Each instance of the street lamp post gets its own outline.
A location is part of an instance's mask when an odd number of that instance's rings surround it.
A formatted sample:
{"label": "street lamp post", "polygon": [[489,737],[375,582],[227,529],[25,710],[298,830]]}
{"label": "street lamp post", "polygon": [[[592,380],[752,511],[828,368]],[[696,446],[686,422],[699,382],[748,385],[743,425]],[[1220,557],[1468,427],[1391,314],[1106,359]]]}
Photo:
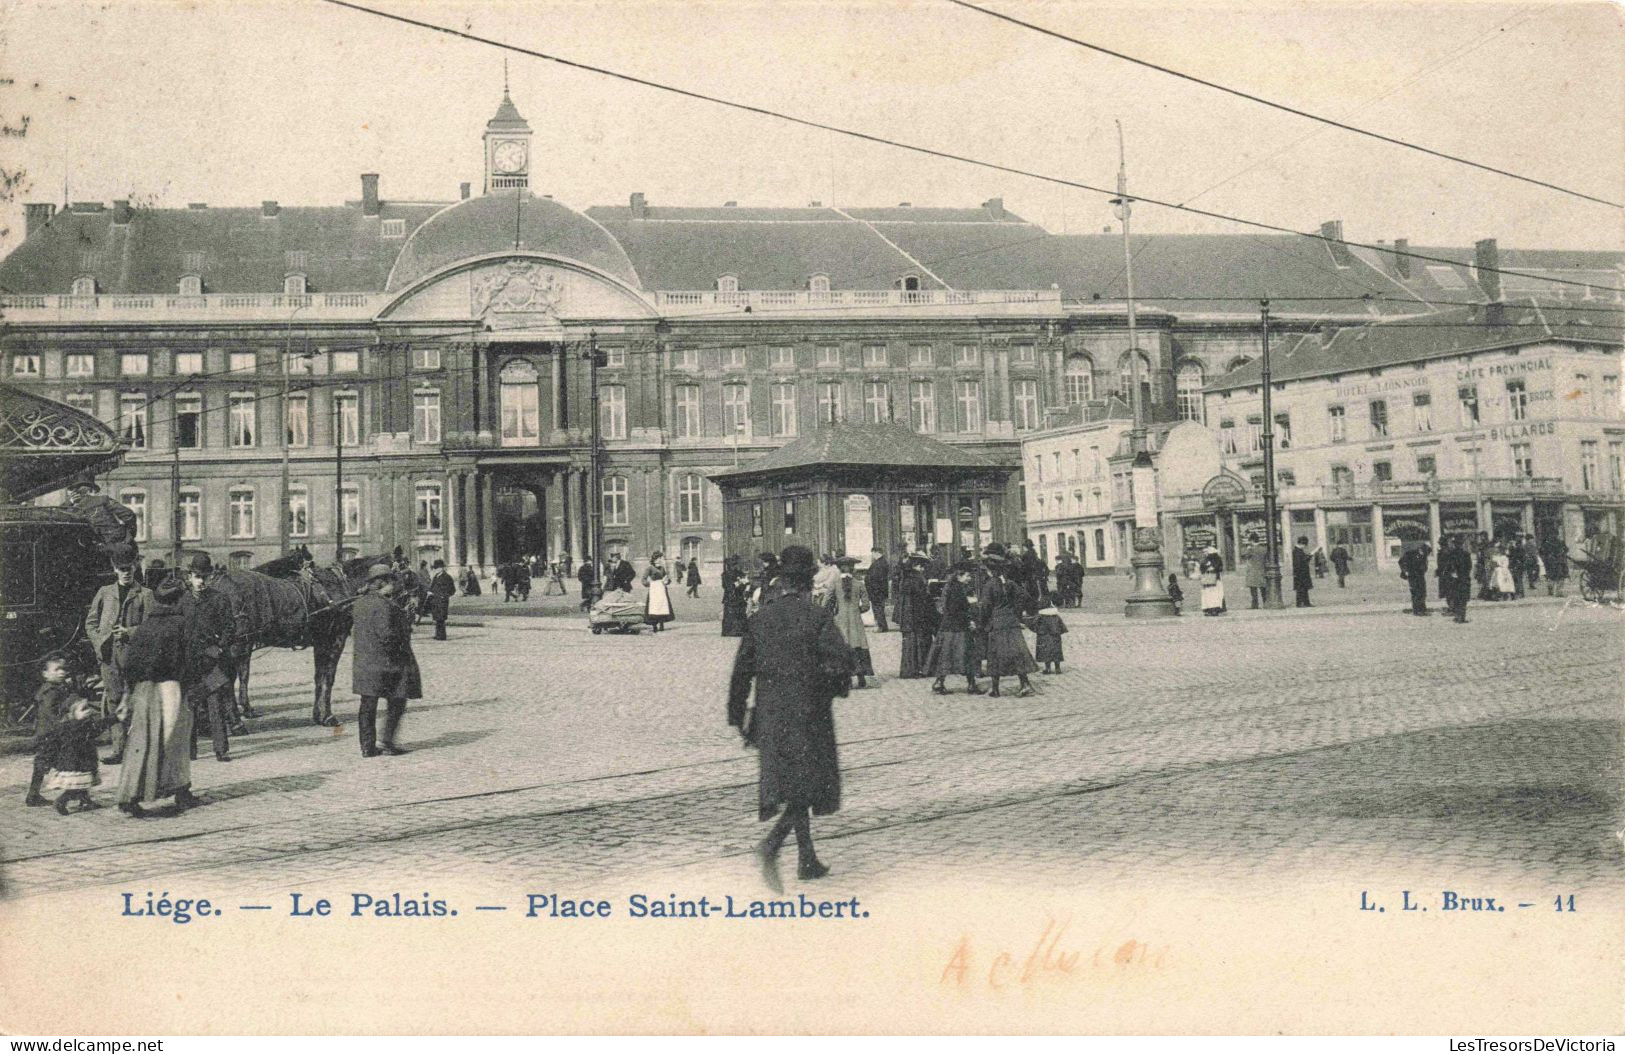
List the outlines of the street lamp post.
{"label": "street lamp post", "polygon": [[[587,558],[601,568],[603,563],[602,513],[603,489],[600,474],[600,453],[599,368],[607,364],[607,355],[597,350],[595,330],[589,334],[588,350],[583,354],[589,365],[589,384],[591,395],[591,420],[589,462],[590,493],[588,497],[589,527],[591,551]],[[602,595],[602,583],[598,582],[598,593]]]}
{"label": "street lamp post", "polygon": [[1265,608],[1278,609],[1283,607],[1281,586],[1282,578],[1279,547],[1276,536],[1278,521],[1276,476],[1274,462],[1274,440],[1272,406],[1269,313],[1269,300],[1261,300],[1261,329],[1262,339],[1261,356],[1262,414],[1265,482],[1263,495],[1266,545],[1265,582]]}
{"label": "street lamp post", "polygon": [[1125,616],[1132,618],[1170,617],[1177,614],[1164,584],[1159,519],[1156,503],[1156,480],[1154,466],[1147,444],[1146,409],[1142,393],[1142,364],[1136,336],[1136,310],[1130,230],[1131,202],[1127,192],[1126,159],[1121,125],[1118,121],[1120,160],[1118,179],[1118,196],[1111,201],[1122,224],[1125,272],[1133,422],[1130,441],[1134,454],[1132,482],[1133,486],[1135,525],[1131,563],[1135,577],[1135,588],[1126,601]]}

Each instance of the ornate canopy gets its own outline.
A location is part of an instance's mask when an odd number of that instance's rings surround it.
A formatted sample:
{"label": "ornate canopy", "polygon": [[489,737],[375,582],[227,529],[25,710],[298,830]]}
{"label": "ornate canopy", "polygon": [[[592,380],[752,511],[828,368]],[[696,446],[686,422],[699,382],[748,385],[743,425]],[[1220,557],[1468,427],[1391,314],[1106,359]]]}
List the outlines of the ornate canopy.
{"label": "ornate canopy", "polygon": [[73,408],[10,385],[0,384],[0,489],[7,500],[22,501],[59,489],[80,473],[107,471],[117,466],[125,453],[116,435],[101,422]]}

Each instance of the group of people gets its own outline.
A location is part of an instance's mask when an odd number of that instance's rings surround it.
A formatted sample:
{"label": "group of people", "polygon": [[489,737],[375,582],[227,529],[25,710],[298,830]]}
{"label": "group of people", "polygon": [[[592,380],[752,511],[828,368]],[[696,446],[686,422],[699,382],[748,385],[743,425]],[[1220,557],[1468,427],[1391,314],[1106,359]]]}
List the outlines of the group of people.
{"label": "group of people", "polygon": [[[1555,532],[1542,541],[1532,534],[1509,533],[1493,538],[1481,531],[1476,537],[1460,534],[1449,536],[1435,563],[1434,574],[1438,582],[1438,594],[1458,623],[1467,623],[1466,608],[1470,598],[1493,602],[1517,600],[1534,591],[1544,576],[1548,596],[1564,596],[1570,572],[1570,556],[1566,541]],[[1413,615],[1429,615],[1425,596],[1431,547],[1424,542],[1412,543],[1400,560],[1400,573],[1409,584]],[[1588,553],[1609,548],[1609,538],[1599,542],[1596,535],[1588,544]]]}

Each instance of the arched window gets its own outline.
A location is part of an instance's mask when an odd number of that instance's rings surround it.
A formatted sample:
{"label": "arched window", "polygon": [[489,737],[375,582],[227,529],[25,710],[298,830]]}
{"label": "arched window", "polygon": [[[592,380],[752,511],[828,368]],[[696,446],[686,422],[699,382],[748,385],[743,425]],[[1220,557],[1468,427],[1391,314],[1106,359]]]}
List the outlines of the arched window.
{"label": "arched window", "polygon": [[504,446],[536,445],[539,438],[539,407],[538,372],[531,362],[517,358],[505,364],[499,374],[502,442]]}
{"label": "arched window", "polygon": [[687,473],[680,478],[677,491],[679,524],[688,525],[697,525],[703,522],[703,479],[699,474]]}
{"label": "arched window", "polygon": [[830,280],[827,274],[818,273],[810,276],[808,286],[810,293],[817,295],[827,295],[830,291]]}
{"label": "arched window", "polygon": [[[1118,380],[1116,392],[1126,402],[1132,402],[1132,388],[1133,360],[1127,351],[1118,360]],[[1141,351],[1138,356],[1140,366],[1141,396],[1143,406],[1148,409],[1153,405],[1153,394],[1155,390],[1155,384],[1150,359]]]}
{"label": "arched window", "polygon": [[1093,399],[1093,363],[1087,354],[1072,354],[1066,359],[1064,382],[1066,403],[1070,405],[1080,405]]}
{"label": "arched window", "polygon": [[1249,364],[1253,359],[1249,356],[1238,356],[1229,361],[1226,367],[1226,372],[1232,372],[1241,368]]}
{"label": "arched window", "polygon": [[719,277],[716,282],[716,288],[719,293],[733,294],[738,292],[739,288],[739,284],[737,276],[730,274],[726,274]]}
{"label": "arched window", "polygon": [[306,275],[299,273],[289,273],[284,280],[284,294],[290,296],[303,296],[306,292]]}
{"label": "arched window", "polygon": [[626,478],[616,475],[604,476],[602,491],[602,501],[604,522],[605,526],[625,526],[629,525],[628,512],[628,487]]}
{"label": "arched window", "polygon": [[74,279],[71,288],[71,296],[94,296],[97,292],[97,286],[96,279],[89,275],[81,275]]}
{"label": "arched window", "polygon": [[1202,393],[1204,378],[1202,367],[1198,362],[1188,360],[1179,366],[1176,372],[1176,391],[1179,417],[1183,420],[1189,420],[1201,423],[1205,421]]}

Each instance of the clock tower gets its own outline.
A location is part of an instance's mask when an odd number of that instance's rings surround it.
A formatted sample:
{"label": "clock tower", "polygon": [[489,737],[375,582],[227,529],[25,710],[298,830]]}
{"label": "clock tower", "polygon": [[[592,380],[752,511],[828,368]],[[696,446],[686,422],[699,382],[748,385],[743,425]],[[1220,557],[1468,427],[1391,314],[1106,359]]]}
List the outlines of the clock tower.
{"label": "clock tower", "polygon": [[485,159],[485,193],[503,189],[526,188],[529,184],[531,138],[532,134],[530,127],[517,110],[505,87],[503,99],[496,113],[488,122],[483,136]]}

